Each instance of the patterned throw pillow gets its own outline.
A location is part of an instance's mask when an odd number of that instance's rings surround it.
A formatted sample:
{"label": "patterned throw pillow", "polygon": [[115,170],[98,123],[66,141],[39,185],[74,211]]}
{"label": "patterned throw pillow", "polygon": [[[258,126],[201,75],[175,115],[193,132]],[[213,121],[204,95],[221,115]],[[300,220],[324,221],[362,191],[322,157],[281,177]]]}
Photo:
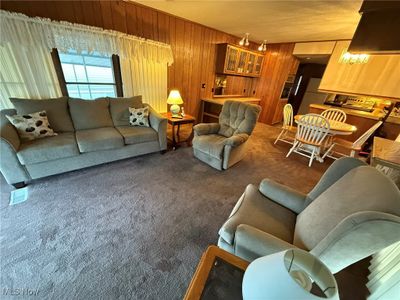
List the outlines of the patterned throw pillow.
{"label": "patterned throw pillow", "polygon": [[21,140],[26,141],[32,140],[44,137],[53,136],[58,135],[53,130],[49,124],[47,116],[46,111],[40,111],[42,112],[31,113],[31,114],[8,116],[7,114],[6,116],[13,126],[16,128]]}
{"label": "patterned throw pillow", "polygon": [[149,114],[149,109],[148,107],[140,108],[133,108],[129,107],[130,116],[129,119],[130,125],[135,126],[149,127],[149,122],[148,118]]}

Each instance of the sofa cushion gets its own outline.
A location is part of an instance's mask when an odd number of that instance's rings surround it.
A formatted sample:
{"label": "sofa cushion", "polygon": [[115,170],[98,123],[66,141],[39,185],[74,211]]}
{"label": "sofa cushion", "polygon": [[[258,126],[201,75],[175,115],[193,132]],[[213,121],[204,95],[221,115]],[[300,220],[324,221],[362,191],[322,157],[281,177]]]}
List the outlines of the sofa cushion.
{"label": "sofa cushion", "polygon": [[193,140],[193,148],[194,148],[213,157],[220,159],[222,157],[223,149],[224,151],[225,142],[227,138],[223,136],[216,134],[208,134],[210,135],[206,135],[196,136]]}
{"label": "sofa cushion", "polygon": [[135,96],[128,98],[109,98],[110,111],[112,119],[114,126],[129,126],[129,108],[143,108],[142,97],[140,94],[139,96]]}
{"label": "sofa cushion", "polygon": [[64,158],[79,155],[79,152],[75,138],[75,134],[71,132],[72,133],[61,133],[56,136],[44,138],[26,142],[21,144],[19,151],[17,153],[18,158],[22,164],[26,165]]}
{"label": "sofa cushion", "polygon": [[76,131],[76,138],[78,145],[80,153],[97,151],[104,150],[108,150],[123,147],[124,145],[123,137],[119,133],[114,127],[102,127],[104,128],[99,128],[83,130]]}
{"label": "sofa cushion", "polygon": [[10,98],[11,103],[13,104],[17,111],[17,114],[23,115],[45,110],[47,114],[49,122],[55,132],[74,132],[74,127],[70,115],[68,105],[68,97],[59,97],[61,98],[45,99],[38,100],[32,99],[28,99]]}
{"label": "sofa cushion", "polygon": [[158,135],[156,131],[150,127],[125,126],[120,126],[116,127],[119,132],[123,137],[126,145],[136,144],[153,141],[158,141]]}
{"label": "sofa cushion", "polygon": [[105,98],[101,98],[93,100],[86,100],[74,98],[70,98],[68,102],[73,123],[76,130],[82,130],[98,128],[105,127],[113,127],[113,124],[109,110],[109,99]]}
{"label": "sofa cushion", "polygon": [[297,215],[288,209],[272,201],[261,194],[256,186],[249,184],[244,193],[238,201],[233,210],[229,218],[220,229],[219,234],[227,243],[233,245],[236,230],[239,225],[246,224],[277,237],[289,243],[292,243]]}

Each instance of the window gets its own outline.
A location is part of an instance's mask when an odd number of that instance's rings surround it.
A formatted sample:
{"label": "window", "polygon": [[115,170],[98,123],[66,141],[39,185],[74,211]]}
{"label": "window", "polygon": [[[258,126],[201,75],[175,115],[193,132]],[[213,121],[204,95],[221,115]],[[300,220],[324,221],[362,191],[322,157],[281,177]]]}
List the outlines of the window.
{"label": "window", "polygon": [[90,54],[83,52],[78,54],[76,51],[71,50],[66,53],[60,52],[53,48],[52,54],[53,60],[63,95],[73,97],[88,99],[93,99],[101,97],[122,97],[122,88],[120,70],[118,56],[105,56],[95,52]]}

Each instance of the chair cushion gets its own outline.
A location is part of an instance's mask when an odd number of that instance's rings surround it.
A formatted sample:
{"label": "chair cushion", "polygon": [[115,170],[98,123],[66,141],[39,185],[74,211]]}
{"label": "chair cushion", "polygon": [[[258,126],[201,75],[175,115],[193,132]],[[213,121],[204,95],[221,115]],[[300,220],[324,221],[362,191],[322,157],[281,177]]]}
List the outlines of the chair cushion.
{"label": "chair cushion", "polygon": [[105,98],[101,98],[93,100],[86,100],[74,98],[70,98],[68,102],[73,123],[76,130],[82,130],[98,128],[107,127],[113,127],[113,124],[109,110],[109,99]]}
{"label": "chair cushion", "polygon": [[80,130],[76,132],[76,138],[78,145],[80,153],[112,149],[119,148],[124,146],[123,138],[119,133],[114,127],[103,127],[105,128],[100,128],[84,130]]}
{"label": "chair cushion", "polygon": [[109,98],[110,111],[112,119],[114,126],[129,126],[129,108],[143,108],[142,97],[140,94],[139,96],[135,96],[128,98]]}
{"label": "chair cushion", "polygon": [[76,143],[75,134],[71,132],[72,133],[61,133],[56,136],[44,138],[22,143],[17,155],[21,163],[25,165],[43,162],[53,160],[79,155],[79,151]]}
{"label": "chair cushion", "polygon": [[31,99],[26,99],[10,98],[11,103],[13,104],[17,111],[17,114],[24,115],[45,110],[47,114],[48,119],[54,131],[58,133],[63,132],[74,132],[74,127],[70,115],[68,105],[68,97],[60,97],[62,98],[44,99],[37,100]]}
{"label": "chair cushion", "polygon": [[141,143],[154,141],[158,141],[158,135],[156,131],[150,127],[127,126],[118,126],[116,128],[123,137],[126,145],[137,144]]}
{"label": "chair cushion", "polygon": [[224,240],[232,245],[237,227],[241,224],[246,224],[275,236],[287,242],[292,243],[293,239],[295,224],[297,215],[293,212],[269,199],[261,194],[256,186],[249,184],[244,193],[235,206],[229,218],[222,227],[219,232],[219,234]]}
{"label": "chair cushion", "polygon": [[225,144],[225,142],[227,138],[223,136],[216,134],[211,134],[207,135],[195,136],[193,140],[193,148],[197,149],[204,153],[216,158],[220,159],[222,156]]}
{"label": "chair cushion", "polygon": [[223,106],[219,118],[220,128],[218,133],[226,137],[229,137],[237,133],[246,133],[250,136],[256,124],[261,108],[260,106],[252,104],[240,102],[241,101],[226,101]]}
{"label": "chair cushion", "polygon": [[362,166],[352,169],[345,174],[316,198],[298,215],[295,232],[294,244],[302,248],[312,249],[323,239],[341,222],[346,218],[356,213],[366,211],[377,211],[400,216],[400,192],[396,185],[389,178],[373,167],[367,166]]}

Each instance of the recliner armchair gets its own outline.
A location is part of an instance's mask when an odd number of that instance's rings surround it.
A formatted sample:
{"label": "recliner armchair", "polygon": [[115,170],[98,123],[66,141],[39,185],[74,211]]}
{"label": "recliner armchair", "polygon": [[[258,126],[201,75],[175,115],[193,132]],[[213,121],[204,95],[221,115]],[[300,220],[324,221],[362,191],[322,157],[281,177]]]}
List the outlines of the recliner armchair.
{"label": "recliner armchair", "polygon": [[237,101],[226,101],[219,116],[219,123],[205,123],[197,124],[194,128],[193,149],[195,157],[215,168],[219,170],[223,170],[227,169],[242,159],[246,152],[246,143],[256,124],[261,108],[260,106],[251,104],[244,103]]}
{"label": "recliner armchair", "polygon": [[320,259],[335,273],[360,260],[400,240],[400,192],[396,185],[387,177],[377,170],[354,158],[341,158],[331,165],[310,193],[306,195],[267,179],[263,180],[258,187],[249,185],[235,206],[229,218],[223,225],[219,232],[218,246],[249,261],[260,257],[291,248],[296,247],[309,251]]}

